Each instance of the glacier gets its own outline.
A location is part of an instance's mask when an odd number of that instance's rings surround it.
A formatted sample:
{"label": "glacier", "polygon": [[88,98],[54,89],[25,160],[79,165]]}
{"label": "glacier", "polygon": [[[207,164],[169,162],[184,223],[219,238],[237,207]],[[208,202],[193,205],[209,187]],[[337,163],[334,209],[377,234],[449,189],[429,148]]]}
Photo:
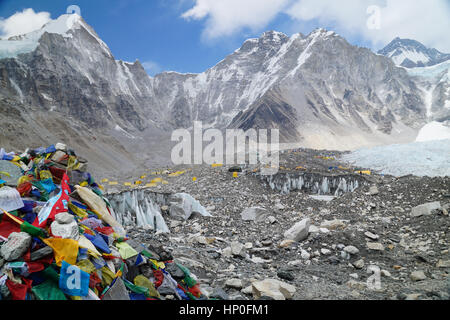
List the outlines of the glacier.
{"label": "glacier", "polygon": [[345,155],[341,157],[341,159],[354,165],[372,169],[382,174],[386,174],[398,177],[412,174],[416,176],[442,177],[450,175],[450,139],[445,140],[439,140],[392,145],[361,149]]}
{"label": "glacier", "polygon": [[135,190],[122,192],[118,193],[110,194],[107,197],[112,207],[112,215],[122,226],[136,226],[146,228],[164,233],[170,233],[170,231],[161,212],[160,206],[165,205],[169,196],[168,194],[161,194],[150,192],[144,189],[145,190]]}
{"label": "glacier", "polygon": [[443,140],[450,139],[450,127],[446,126],[442,123],[434,121],[428,124],[421,129],[416,140],[416,142],[422,142],[436,140]]}
{"label": "glacier", "polygon": [[166,206],[168,209],[168,217],[175,219],[181,218],[186,221],[198,214],[204,217],[213,217],[197,200],[188,194],[182,193],[177,194],[152,192],[149,188],[143,188],[126,191],[116,192],[108,194],[106,196],[111,206],[111,213],[116,220],[122,225],[126,227],[138,227],[164,233],[170,233],[162,213],[161,207]]}
{"label": "glacier", "polygon": [[330,195],[337,197],[349,192],[352,192],[361,186],[367,184],[368,182],[364,176],[354,175],[331,175],[327,176],[320,174],[309,173],[301,174],[277,173],[279,174],[267,176],[261,175],[260,179],[268,184],[271,189],[279,192],[282,194],[288,194],[294,191],[303,191],[313,195],[321,196]]}

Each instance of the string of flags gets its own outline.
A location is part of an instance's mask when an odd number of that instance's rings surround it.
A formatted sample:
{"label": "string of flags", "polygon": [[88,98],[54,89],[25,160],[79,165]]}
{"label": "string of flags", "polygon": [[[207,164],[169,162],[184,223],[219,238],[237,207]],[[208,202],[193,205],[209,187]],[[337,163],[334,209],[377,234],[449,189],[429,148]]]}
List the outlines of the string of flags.
{"label": "string of flags", "polygon": [[[54,146],[27,151],[21,155],[10,154],[0,157],[3,179],[0,183],[0,300],[163,300],[165,295],[171,295],[179,300],[201,300],[206,299],[189,270],[174,260],[171,254],[159,248],[147,246],[129,238],[125,230],[114,218],[114,210],[103,193],[101,187],[86,170],[88,164],[62,144]],[[119,183],[103,179],[104,184]]]}

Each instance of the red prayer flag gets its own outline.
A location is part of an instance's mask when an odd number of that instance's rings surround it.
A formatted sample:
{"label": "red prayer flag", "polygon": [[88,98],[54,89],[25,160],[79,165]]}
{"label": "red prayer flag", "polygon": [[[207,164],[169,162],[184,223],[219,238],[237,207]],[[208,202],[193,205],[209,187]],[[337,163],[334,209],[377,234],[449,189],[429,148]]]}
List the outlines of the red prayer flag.
{"label": "red prayer flag", "polygon": [[2,219],[0,223],[0,235],[5,238],[8,238],[11,233],[16,232],[21,232],[20,225],[9,217],[8,215],[4,214],[3,213],[2,218]]}
{"label": "red prayer flag", "polygon": [[52,198],[49,201],[36,218],[33,224],[34,226],[42,228],[45,227],[47,220],[53,221],[56,215],[63,212],[68,212],[69,197],[70,191],[69,182],[69,178],[65,172],[63,178],[61,181],[61,192],[58,194],[57,199]]}
{"label": "red prayer flag", "polygon": [[19,284],[12,281],[8,279],[5,283],[9,290],[10,291],[12,300],[26,300],[26,295],[28,290],[28,286],[26,282],[26,284]]}

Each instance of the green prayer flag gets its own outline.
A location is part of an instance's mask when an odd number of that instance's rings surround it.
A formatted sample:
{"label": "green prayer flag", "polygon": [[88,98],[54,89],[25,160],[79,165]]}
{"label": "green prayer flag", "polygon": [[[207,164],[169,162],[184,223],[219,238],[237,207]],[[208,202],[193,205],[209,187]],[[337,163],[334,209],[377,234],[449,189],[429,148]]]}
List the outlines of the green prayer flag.
{"label": "green prayer flag", "polygon": [[38,300],[67,300],[66,296],[65,295],[60,289],[58,285],[54,282],[50,280],[47,280],[41,284],[33,287],[32,290]]}

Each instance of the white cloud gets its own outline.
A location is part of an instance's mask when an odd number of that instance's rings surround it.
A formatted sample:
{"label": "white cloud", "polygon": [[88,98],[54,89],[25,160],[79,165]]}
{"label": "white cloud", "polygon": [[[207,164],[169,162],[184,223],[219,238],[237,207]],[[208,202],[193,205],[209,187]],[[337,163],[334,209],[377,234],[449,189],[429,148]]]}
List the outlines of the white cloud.
{"label": "white cloud", "polygon": [[[444,51],[450,52],[450,38],[448,34],[450,27],[450,3],[446,0],[418,0],[414,1],[406,0],[342,0],[338,1],[332,0],[298,0],[286,11],[294,20],[307,21],[316,19],[325,24],[332,23],[343,36],[358,36],[372,43],[374,47],[384,46],[396,37],[415,39],[431,47],[435,47]],[[380,29],[370,29],[367,25],[367,21],[373,13],[368,14],[367,9],[374,4],[379,7]]]}
{"label": "white cloud", "polygon": [[[286,14],[293,28],[305,22],[316,22],[323,26],[333,25],[337,32],[346,37],[357,37],[371,43],[375,49],[384,46],[396,37],[415,39],[430,47],[434,47],[445,52],[450,52],[450,37],[447,32],[450,28],[450,1],[446,0],[334,0],[195,0],[195,5],[181,16],[186,19],[205,20],[203,35],[209,40],[223,36],[229,36],[238,33],[247,28],[254,32],[262,31],[279,14]],[[367,22],[371,15],[366,10],[373,5],[379,6],[380,12],[380,29],[371,29],[367,28]]]}
{"label": "white cloud", "polygon": [[23,10],[22,12],[17,12],[13,15],[8,18],[4,19],[0,19],[0,36],[4,38],[8,38],[12,36],[20,35],[34,31],[39,29],[45,24],[51,20],[50,13],[46,12],[42,12],[36,13],[32,8],[28,8]]}
{"label": "white cloud", "polygon": [[153,76],[163,71],[162,67],[157,63],[153,61],[145,61],[147,62],[143,62],[142,65],[149,75]]}
{"label": "white cloud", "polygon": [[280,13],[291,0],[200,0],[196,0],[196,5],[181,16],[186,19],[202,20],[206,18],[206,25],[203,34],[206,38],[211,39],[223,36],[229,36],[246,28],[254,31],[264,27]]}

